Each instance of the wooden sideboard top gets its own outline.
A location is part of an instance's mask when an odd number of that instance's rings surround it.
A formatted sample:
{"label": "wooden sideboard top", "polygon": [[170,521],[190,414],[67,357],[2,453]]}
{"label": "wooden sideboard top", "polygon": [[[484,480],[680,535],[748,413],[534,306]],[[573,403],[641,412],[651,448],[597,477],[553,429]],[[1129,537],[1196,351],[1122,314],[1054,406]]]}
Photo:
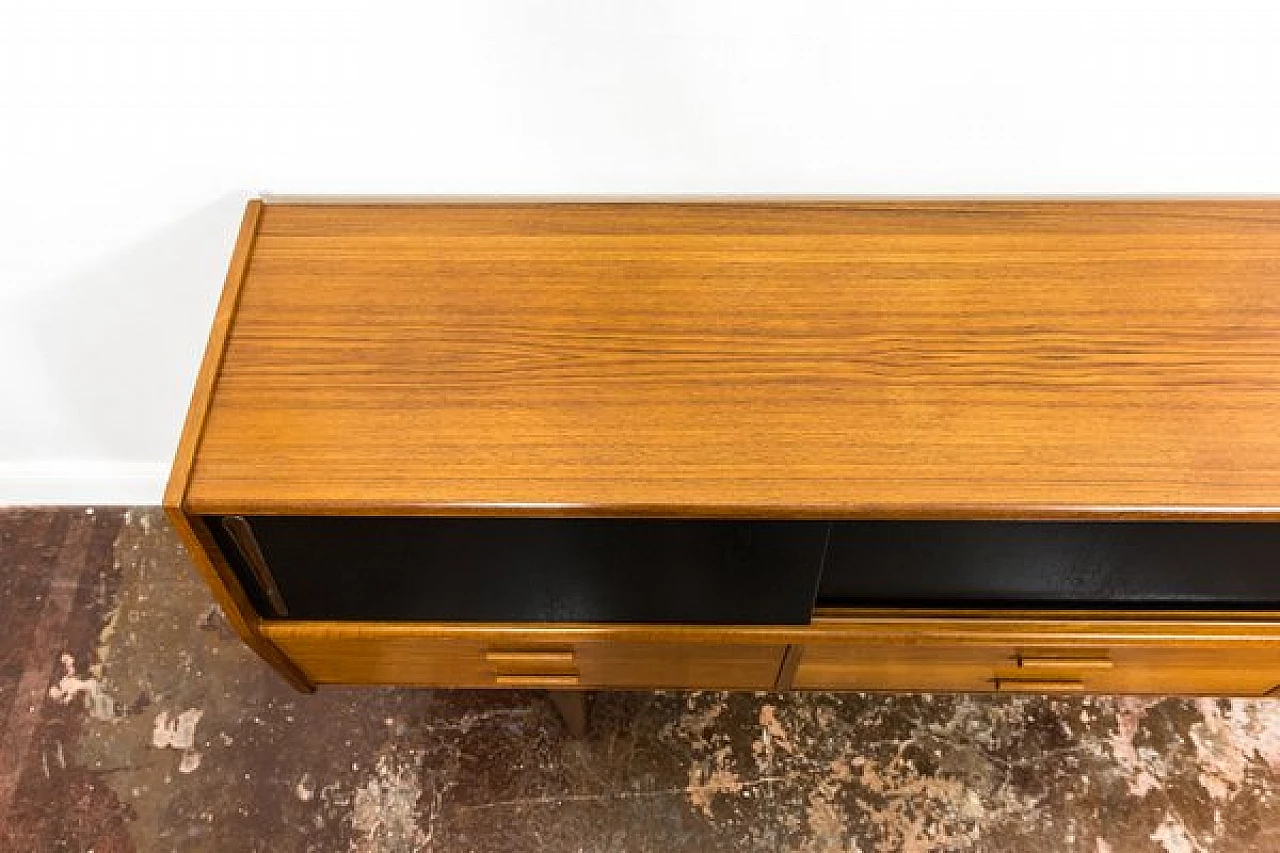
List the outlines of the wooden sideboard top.
{"label": "wooden sideboard top", "polygon": [[944,201],[631,203],[250,204],[166,500],[194,512],[585,514],[887,518],[1280,518],[1280,201],[1189,201]]}

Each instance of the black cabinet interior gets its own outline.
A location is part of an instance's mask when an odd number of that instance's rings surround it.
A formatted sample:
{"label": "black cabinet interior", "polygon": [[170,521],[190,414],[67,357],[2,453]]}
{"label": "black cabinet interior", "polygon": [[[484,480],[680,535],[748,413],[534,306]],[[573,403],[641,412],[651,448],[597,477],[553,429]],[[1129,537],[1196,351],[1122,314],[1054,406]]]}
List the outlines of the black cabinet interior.
{"label": "black cabinet interior", "polygon": [[[809,622],[829,525],[825,522],[537,518],[524,519],[258,516],[246,519],[290,618],[352,620],[627,622],[727,624],[803,624]],[[273,615],[271,601],[256,578],[242,544],[235,541],[220,516],[206,521],[260,613]]]}
{"label": "black cabinet interior", "polygon": [[[258,516],[246,519],[251,545],[219,516],[206,521],[260,614],[299,619],[367,620],[704,623],[709,624],[805,624],[815,605],[960,608],[1038,606],[1059,608],[1200,607],[1264,608],[1280,605],[1280,525],[1263,523],[884,521],[757,521],[557,518],[455,518]],[[263,575],[278,591],[264,590]],[[262,565],[252,565],[255,545]]]}
{"label": "black cabinet interior", "polygon": [[1280,525],[1265,523],[1101,522],[872,522],[837,522],[833,527],[817,600],[824,605],[964,607],[1034,605],[1061,607],[1178,607],[1215,606],[1265,607],[1280,603]]}

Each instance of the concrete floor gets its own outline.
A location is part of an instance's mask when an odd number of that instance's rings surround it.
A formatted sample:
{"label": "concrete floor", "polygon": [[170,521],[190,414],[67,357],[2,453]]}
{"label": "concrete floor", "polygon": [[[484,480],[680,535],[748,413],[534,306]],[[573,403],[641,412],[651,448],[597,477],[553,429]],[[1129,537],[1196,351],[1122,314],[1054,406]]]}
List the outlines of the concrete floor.
{"label": "concrete floor", "polygon": [[295,694],[242,646],[223,621],[158,510],[0,511],[0,849],[7,851],[356,851],[800,851],[1280,851],[1280,703],[1267,701],[830,694],[614,693],[594,696],[591,733],[584,741],[569,739],[544,696],[537,693],[368,689]]}

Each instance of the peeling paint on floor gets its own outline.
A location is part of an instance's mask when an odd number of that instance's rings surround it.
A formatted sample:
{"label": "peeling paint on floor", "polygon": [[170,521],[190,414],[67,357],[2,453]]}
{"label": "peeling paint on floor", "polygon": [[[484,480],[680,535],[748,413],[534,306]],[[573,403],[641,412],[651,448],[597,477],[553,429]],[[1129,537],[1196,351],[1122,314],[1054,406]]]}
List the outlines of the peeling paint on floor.
{"label": "peeling paint on floor", "polygon": [[198,580],[161,513],[144,511],[0,511],[0,621],[11,641],[0,653],[0,851],[349,851],[361,853],[448,851],[861,851],[1086,851],[1090,853],[1280,850],[1280,702],[1170,698],[629,692],[593,694],[589,737],[572,740],[544,696],[534,692],[435,691],[403,689],[323,690],[312,696],[297,695],[243,647]]}
{"label": "peeling paint on floor", "polygon": [[[414,751],[407,762],[392,754],[379,755],[372,778],[356,789],[352,804],[352,825],[357,835],[351,846],[352,853],[395,853],[422,850],[430,843],[431,837],[423,828],[418,808],[422,793],[419,777],[421,770],[421,755]],[[434,831],[434,811],[424,823]],[[439,806],[434,800],[428,806]]]}
{"label": "peeling paint on floor", "polygon": [[115,716],[115,702],[102,687],[101,682],[95,677],[80,678],[76,674],[76,663],[74,655],[63,653],[60,658],[63,669],[63,675],[56,684],[49,689],[50,698],[65,705],[81,697],[89,716],[98,720],[112,720]]}

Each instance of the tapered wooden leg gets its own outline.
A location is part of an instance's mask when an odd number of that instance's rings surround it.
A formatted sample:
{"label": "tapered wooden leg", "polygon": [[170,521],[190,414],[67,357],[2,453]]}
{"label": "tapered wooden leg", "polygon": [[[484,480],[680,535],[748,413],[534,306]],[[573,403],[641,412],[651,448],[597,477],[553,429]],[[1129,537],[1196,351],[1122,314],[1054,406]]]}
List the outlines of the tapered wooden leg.
{"label": "tapered wooden leg", "polygon": [[568,690],[548,690],[548,697],[560,715],[571,737],[576,738],[585,737],[587,729],[586,691]]}

